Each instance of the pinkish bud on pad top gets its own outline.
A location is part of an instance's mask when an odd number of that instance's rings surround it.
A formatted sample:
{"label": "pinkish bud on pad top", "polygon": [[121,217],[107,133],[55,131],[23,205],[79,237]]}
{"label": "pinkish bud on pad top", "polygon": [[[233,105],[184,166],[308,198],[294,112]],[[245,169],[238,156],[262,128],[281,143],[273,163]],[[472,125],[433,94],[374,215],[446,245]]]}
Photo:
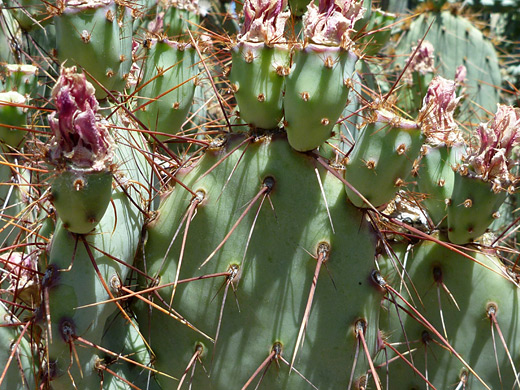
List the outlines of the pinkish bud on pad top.
{"label": "pinkish bud on pad top", "polygon": [[273,43],[285,41],[284,34],[285,24],[290,15],[289,11],[283,11],[287,6],[287,0],[250,0],[245,2],[244,7],[244,21],[239,39],[240,41]]}
{"label": "pinkish bud on pad top", "polygon": [[97,112],[99,103],[95,97],[95,90],[92,84],[86,80],[85,75],[76,73],[76,67],[71,68],[62,68],[60,77],[52,92],[52,97],[56,105],[56,111],[49,116],[49,123],[54,135],[50,156],[54,163],[70,163],[78,167],[94,169],[99,171],[107,168],[111,161],[112,153],[112,141],[105,123]]}
{"label": "pinkish bud on pad top", "polygon": [[495,188],[505,189],[517,180],[510,171],[515,162],[511,156],[513,147],[520,143],[520,109],[509,106],[499,104],[495,115],[493,119],[486,123],[481,123],[477,129],[476,134],[479,141],[479,147],[474,150],[467,159],[467,165],[470,170],[483,180],[492,182]]}
{"label": "pinkish bud on pad top", "polygon": [[423,100],[423,104],[419,114],[423,131],[427,138],[426,142],[434,146],[443,143],[449,146],[454,144],[463,142],[458,126],[454,119],[454,114],[460,99],[455,92],[456,84],[453,80],[448,80],[440,76],[436,76],[429,85],[428,90]]}
{"label": "pinkish bud on pad top", "polygon": [[304,30],[305,38],[316,44],[331,46],[340,46],[344,48],[348,48],[352,45],[351,36],[354,30],[354,25],[356,21],[362,18],[366,10],[362,6],[364,1],[348,0],[321,0],[318,7],[312,1],[308,6],[308,11],[304,19]]}

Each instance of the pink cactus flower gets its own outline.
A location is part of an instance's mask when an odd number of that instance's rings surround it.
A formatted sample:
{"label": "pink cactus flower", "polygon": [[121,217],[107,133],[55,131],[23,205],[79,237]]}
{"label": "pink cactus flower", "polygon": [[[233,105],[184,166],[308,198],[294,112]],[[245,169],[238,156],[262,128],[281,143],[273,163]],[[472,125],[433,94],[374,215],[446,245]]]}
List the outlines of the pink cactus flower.
{"label": "pink cactus flower", "polygon": [[495,116],[487,123],[481,123],[476,131],[476,135],[479,141],[479,147],[472,152],[467,160],[467,167],[483,180],[492,182],[494,187],[495,191],[507,189],[513,183],[517,180],[510,171],[515,161],[511,156],[513,147],[520,144],[520,108],[516,108],[509,106],[499,104]]}
{"label": "pink cactus flower", "polygon": [[440,76],[436,76],[431,82],[427,92],[423,100],[423,104],[419,114],[420,119],[423,131],[427,138],[427,142],[433,146],[444,144],[450,146],[456,143],[462,143],[463,140],[457,124],[454,119],[454,114],[460,99],[455,94],[456,84],[454,81],[448,80]]}
{"label": "pink cactus flower", "polygon": [[366,10],[363,6],[363,0],[320,0],[318,8],[312,1],[308,6],[308,11],[304,19],[304,34],[307,39],[314,43],[329,46],[340,46],[346,49],[350,48],[352,45],[351,35],[354,30],[354,25],[356,21],[362,18]]}
{"label": "pink cactus flower", "polygon": [[432,44],[428,41],[424,40],[420,46],[416,46],[412,47],[411,53],[412,53],[409,59],[409,63],[404,75],[403,78],[409,84],[413,83],[413,77],[412,75],[415,71],[421,75],[425,75],[428,73],[433,73],[435,69],[434,62],[434,48]]}
{"label": "pink cactus flower", "polygon": [[95,97],[95,89],[91,83],[87,81],[84,74],[78,74],[75,67],[69,68],[62,67],[60,76],[57,83],[53,89],[52,94],[56,107],[56,111],[49,115],[49,123],[54,135],[50,156],[53,161],[57,163],[65,161],[73,164],[78,167],[99,170],[105,169],[110,162],[112,155],[112,141],[105,123],[97,113],[98,107],[98,102]]}
{"label": "pink cactus flower", "polygon": [[285,24],[290,15],[290,11],[282,12],[287,6],[287,0],[246,0],[244,4],[244,21],[239,40],[251,42],[264,42],[268,44],[284,42],[284,32]]}

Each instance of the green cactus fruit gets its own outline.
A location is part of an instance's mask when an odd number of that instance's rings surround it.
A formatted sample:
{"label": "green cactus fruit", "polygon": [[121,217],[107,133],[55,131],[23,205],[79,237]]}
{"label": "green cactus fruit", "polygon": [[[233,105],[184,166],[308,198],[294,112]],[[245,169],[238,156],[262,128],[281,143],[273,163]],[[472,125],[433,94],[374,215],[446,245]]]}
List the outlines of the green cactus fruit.
{"label": "green cactus fruit", "polygon": [[[405,252],[396,248],[401,264],[405,264],[406,272],[400,269],[398,275],[389,260],[380,262],[381,272],[386,275],[386,280],[410,303],[415,302],[416,309],[412,309],[394,294],[388,294],[387,311],[381,317],[381,328],[386,338],[385,342],[394,346],[402,356],[401,359],[387,347],[387,361],[382,354],[378,363],[388,364],[389,388],[407,390],[427,388],[448,389],[514,389],[517,373],[510,363],[517,362],[520,351],[520,340],[514,336],[518,331],[516,303],[520,297],[520,290],[497,256],[492,251],[464,256],[431,241],[424,241]],[[432,327],[419,320],[418,311]],[[403,283],[408,284],[408,288],[400,287]],[[414,369],[410,368],[409,362],[413,362]],[[451,351],[445,342],[450,342]],[[429,386],[423,378],[428,378]]]}
{"label": "green cactus fruit", "polygon": [[238,104],[241,119],[253,126],[264,129],[272,129],[278,126],[283,116],[283,107],[282,100],[284,88],[284,78],[289,72],[290,51],[286,45],[278,44],[269,47],[263,43],[242,41],[238,43],[232,50],[232,68],[230,76],[231,86]]}
{"label": "green cactus fruit", "polygon": [[99,172],[93,171],[82,171],[75,169],[75,170],[60,172],[54,179],[51,186],[51,190],[52,202],[56,209],[59,217],[63,222],[65,228],[72,232],[80,234],[90,233],[100,221],[106,211],[111,198],[112,190],[112,173],[108,171]]}
{"label": "green cactus fruit", "polygon": [[285,118],[285,127],[290,145],[298,151],[307,151],[317,148],[332,136],[332,130],[347,103],[352,77],[358,57],[351,51],[347,51],[339,47],[332,47],[310,44],[304,48],[296,49],[294,56],[294,65],[286,79],[286,87],[284,100]]}
{"label": "green cactus fruit", "polygon": [[429,216],[436,227],[443,228],[447,227],[447,207],[452,194],[455,180],[455,174],[454,169],[461,161],[466,149],[464,145],[455,145],[451,147],[444,145],[434,146],[428,145],[424,145],[422,153],[420,169],[416,177],[419,192],[426,194],[423,204],[427,211]]}
{"label": "green cactus fruit", "polygon": [[61,74],[52,92],[57,108],[49,117],[49,123],[54,135],[48,155],[51,164],[57,166],[57,172],[51,187],[52,201],[66,228],[75,233],[82,234],[88,233],[99,223],[109,204],[112,191],[112,139],[108,131],[108,123],[97,114],[98,103],[94,95],[95,90],[92,84],[87,82],[84,74],[77,74],[75,68],[61,68]]}
{"label": "green cactus fruit", "polygon": [[156,40],[149,40],[142,83],[138,88],[137,94],[140,98],[136,101],[138,105],[136,115],[150,130],[165,133],[158,138],[167,138],[164,134],[173,135],[180,131],[192,104],[195,90],[196,77],[199,71],[196,64],[197,56],[195,49],[191,45],[167,40],[160,41]]}
{"label": "green cactus fruit", "polygon": [[[109,91],[122,91],[126,84],[126,79],[130,71],[132,56],[132,50],[131,17],[129,9],[112,0],[91,0],[84,2],[75,2],[69,1],[61,14],[54,17],[56,29],[56,43],[57,57],[60,63],[66,62],[67,66],[77,65],[82,67],[99,83]],[[96,96],[99,99],[105,98],[108,94],[95,82]]]}
{"label": "green cactus fruit", "polygon": [[[404,186],[413,166],[414,162],[419,155],[424,138],[418,123],[404,119],[389,111],[382,109],[378,109],[368,114],[369,122],[362,130],[348,159],[345,174],[346,181],[362,194],[367,201],[374,207],[382,206],[389,202],[394,196],[399,187]],[[348,197],[355,206],[364,208],[371,207],[349,186],[345,186]]]}
{"label": "green cactus fruit", "polygon": [[498,192],[494,192],[491,183],[484,181],[477,177],[469,175],[464,176],[459,173],[455,175],[453,191],[448,207],[448,235],[451,242],[458,244],[463,244],[471,242],[483,234],[494,219],[498,218],[497,212],[500,207],[506,198],[508,192],[502,191]]}
{"label": "green cactus fruit", "polygon": [[455,178],[454,170],[461,163],[466,151],[465,143],[454,117],[460,98],[456,97],[456,82],[437,76],[432,80],[424,97],[419,114],[422,130],[426,137],[425,144],[421,152],[420,166],[416,177],[418,190],[426,195],[423,202],[434,225],[441,228],[445,228],[447,224],[447,203],[451,197]]}
{"label": "green cactus fruit", "polygon": [[19,148],[24,144],[26,132],[22,129],[27,126],[27,108],[23,107],[28,103],[26,97],[16,91],[0,92],[0,142],[14,148]]}
{"label": "green cactus fruit", "polygon": [[476,130],[476,136],[478,140],[478,147],[474,147],[465,160],[458,168],[450,204],[448,208],[448,231],[450,241],[460,244],[472,241],[484,233],[493,220],[499,217],[496,213],[508,194],[514,192],[514,183],[518,180],[513,172],[517,161],[513,158],[513,148],[520,143],[520,109],[498,104],[496,115],[487,123],[481,123]]}
{"label": "green cactus fruit", "polygon": [[[199,357],[190,382],[196,388],[231,389],[242,388],[269,354],[280,366],[271,365],[263,377],[261,387],[270,389],[335,388],[346,386],[354,371],[353,381],[358,380],[367,370],[366,354],[355,336],[357,328],[365,328],[369,355],[376,349],[377,318],[381,295],[370,283],[374,243],[363,221],[362,213],[348,204],[340,181],[330,172],[317,168],[313,157],[293,151],[282,134],[261,137],[243,144],[245,136],[231,136],[221,148],[208,151],[197,165],[180,180],[197,193],[196,198],[178,186],[163,202],[154,221],[148,226],[146,247],[141,266],[146,268],[149,275],[160,278],[160,284],[221,272],[223,277],[178,284],[172,307],[186,319],[181,323],[142,304],[137,308],[139,322],[157,357],[155,368],[180,379],[194,356]],[[312,285],[315,289],[304,344],[299,346],[298,337]],[[322,247],[329,254],[317,278],[313,282]],[[172,300],[172,286],[158,290],[166,305]],[[163,388],[177,387],[176,383],[161,375],[157,377]],[[210,168],[235,147],[240,147],[210,172]],[[180,235],[175,238],[177,230],[187,237],[184,245]],[[293,359],[295,372],[290,373],[288,365]],[[245,215],[244,204],[252,207]],[[189,227],[178,225],[190,220]],[[221,245],[222,240],[231,231],[229,238]],[[235,222],[244,214],[240,224]],[[298,353],[292,358],[298,344]]]}

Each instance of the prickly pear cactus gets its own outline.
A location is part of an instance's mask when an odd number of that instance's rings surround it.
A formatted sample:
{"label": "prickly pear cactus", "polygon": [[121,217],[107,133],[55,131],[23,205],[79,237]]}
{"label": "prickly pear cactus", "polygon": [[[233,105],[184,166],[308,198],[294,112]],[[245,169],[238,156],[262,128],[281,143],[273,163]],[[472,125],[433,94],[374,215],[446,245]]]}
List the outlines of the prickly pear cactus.
{"label": "prickly pear cactus", "polygon": [[0,389],[101,389],[106,390],[233,389],[387,389],[515,389],[518,385],[518,256],[518,182],[519,108],[499,103],[502,77],[494,46],[478,29],[478,17],[460,13],[456,4],[439,1],[422,5],[412,16],[391,14],[366,0],[256,0],[216,2],[201,0],[154,1],[72,0],[45,3],[11,0],[0,3],[0,48]]}

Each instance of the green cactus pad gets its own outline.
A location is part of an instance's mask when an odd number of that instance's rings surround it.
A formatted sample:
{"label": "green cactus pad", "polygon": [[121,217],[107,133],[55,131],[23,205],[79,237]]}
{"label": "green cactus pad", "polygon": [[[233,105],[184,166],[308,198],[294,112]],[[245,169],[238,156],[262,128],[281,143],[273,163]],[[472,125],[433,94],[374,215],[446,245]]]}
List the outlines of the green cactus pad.
{"label": "green cactus pad", "polygon": [[[406,179],[410,175],[414,161],[418,157],[423,140],[421,129],[417,123],[401,118],[387,110],[376,110],[371,116],[370,121],[361,132],[351,153],[348,158],[345,174],[345,179],[375,207],[382,206],[392,199],[399,187],[406,184]],[[370,206],[347,185],[345,188],[349,199],[355,206],[365,208]]]}
{"label": "green cactus pad", "polygon": [[[125,86],[127,76],[130,71],[132,56],[131,14],[127,8],[118,6],[115,1],[92,1],[93,4],[88,4],[66,7],[62,13],[54,18],[56,29],[56,43],[57,57],[60,63],[66,62],[66,66],[79,65],[108,90],[122,91]],[[96,89],[96,97],[100,99],[106,97],[106,93],[97,83],[92,82]]]}
{"label": "green cactus pad", "polygon": [[455,173],[453,169],[461,162],[461,157],[465,153],[464,146],[461,145],[450,147],[443,144],[435,147],[427,145],[424,146],[420,169],[416,178],[419,192],[424,193],[426,196],[423,203],[434,225],[440,227],[447,227],[447,203],[452,195],[455,178]]}
{"label": "green cactus pad", "polygon": [[[520,350],[520,341],[518,337],[517,304],[520,297],[520,290],[509,277],[499,258],[492,254],[480,253],[467,258],[429,240],[408,250],[406,262],[403,251],[396,249],[402,264],[406,264],[405,282],[410,289],[400,288],[401,293],[408,302],[415,302],[417,309],[491,389],[511,389],[515,387],[515,375],[496,326],[491,324],[488,311],[492,306],[496,307],[496,319],[502,333],[507,341],[507,347],[513,361],[517,362]],[[387,309],[381,317],[381,329],[387,337],[387,342],[395,346],[408,361],[413,360],[414,367],[438,389],[464,389],[482,389],[486,388],[454,354],[447,350],[446,346],[435,333],[418,322],[417,317],[400,298],[395,298],[400,307],[399,318],[396,313],[396,306],[389,302],[385,303]],[[426,383],[411,367],[387,348],[388,360],[397,357],[388,364],[389,389],[409,390],[427,388]],[[381,273],[387,275],[386,280],[397,289],[402,283],[400,270],[398,275],[389,262],[382,262]],[[461,377],[466,373],[466,384],[461,383]],[[386,364],[382,353],[379,363]],[[413,291],[411,299],[407,291]],[[412,358],[407,352],[412,349]],[[421,304],[417,299],[419,295]]]}
{"label": "green cactus pad", "polygon": [[239,42],[232,50],[232,68],[230,76],[231,86],[238,104],[241,119],[253,126],[265,129],[272,129],[277,127],[283,116],[283,106],[282,102],[284,86],[284,76],[289,73],[290,52],[286,45],[275,45],[271,47],[263,43]]}
{"label": "green cactus pad", "polygon": [[73,170],[72,169],[57,174],[53,181],[51,189],[52,201],[61,220],[69,231],[80,234],[84,234],[88,233],[94,229],[104,215],[110,201],[112,192],[112,173],[107,171],[98,172],[92,171]]}
{"label": "green cactus pad", "polygon": [[[230,287],[220,319],[225,278],[202,280],[179,285],[172,306],[197,328],[214,338],[220,320],[220,332],[216,345],[200,334],[177,321],[145,306],[138,309],[139,319],[157,357],[156,368],[177,377],[182,375],[198,344],[204,347],[201,363],[212,373],[210,378],[198,363],[192,382],[194,388],[239,389],[244,385],[277,343],[282,344],[282,356],[290,363],[294,349],[317,263],[314,257],[320,242],[330,243],[330,256],[319,274],[305,339],[293,366],[318,388],[339,388],[348,383],[356,349],[354,326],[357,320],[365,319],[368,324],[366,335],[370,353],[374,350],[378,309],[381,296],[369,282],[374,248],[371,235],[364,226],[362,214],[347,203],[341,182],[328,171],[318,170],[325,196],[321,193],[313,159],[291,149],[284,136],[277,135],[259,139],[241,147],[209,174],[201,178],[204,173],[245,138],[236,136],[220,150],[208,152],[196,167],[182,178],[184,184],[205,196],[189,226],[180,279],[227,271],[231,265],[239,267],[239,275]],[[158,217],[149,227],[143,266],[163,284],[175,281],[182,239],[171,240],[194,198],[179,186],[158,209]],[[263,379],[261,387],[269,389],[303,389],[311,386],[295,372],[289,374],[289,367],[279,360],[280,368],[271,365]],[[261,201],[257,201],[220,250],[199,270],[207,256],[214,251],[244,211],[245,207],[262,188],[262,182],[275,181],[256,218]],[[361,350],[355,371],[354,380],[366,371],[367,364]],[[164,388],[176,387],[177,383],[162,377],[157,377]],[[159,290],[163,299],[169,303],[172,291],[171,287]],[[329,219],[324,196],[327,200],[334,230]],[[216,230],[209,221],[216,221]]]}
{"label": "green cactus pad", "polygon": [[491,223],[499,216],[496,213],[507,196],[507,191],[493,192],[491,183],[483,181],[479,178],[468,175],[464,176],[457,172],[455,178],[452,196],[448,208],[448,235],[451,242],[458,244],[463,244],[471,242],[483,234]]}
{"label": "green cactus pad", "polygon": [[196,52],[194,48],[188,45],[166,40],[162,41],[149,41],[149,49],[147,50],[145,67],[141,87],[136,94],[140,97],[137,102],[138,107],[137,116],[150,130],[173,135],[179,132],[193,102],[196,77],[198,73],[198,67],[196,63]]}
{"label": "green cactus pad", "polygon": [[358,58],[353,52],[343,50],[338,48],[309,44],[305,49],[296,50],[294,57],[294,65],[286,79],[286,88],[284,100],[285,116],[285,127],[290,145],[298,151],[308,151],[316,148],[332,136],[332,130],[340,116],[347,102],[353,72]]}

